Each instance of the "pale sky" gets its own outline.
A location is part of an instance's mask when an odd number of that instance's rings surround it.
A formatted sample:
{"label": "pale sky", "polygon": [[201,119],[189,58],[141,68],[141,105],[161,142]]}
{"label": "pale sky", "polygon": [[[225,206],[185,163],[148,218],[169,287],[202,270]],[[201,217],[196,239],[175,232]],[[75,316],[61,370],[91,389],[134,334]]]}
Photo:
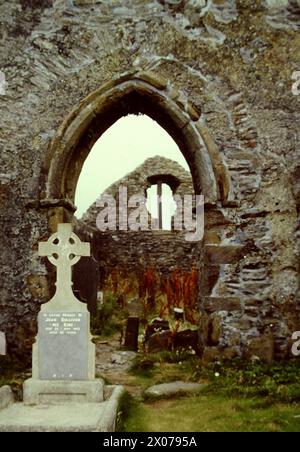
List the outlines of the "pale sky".
{"label": "pale sky", "polygon": [[147,159],[159,155],[176,161],[182,166],[189,171],[186,161],[174,140],[170,136],[161,126],[146,115],[134,116],[136,115],[129,115],[120,119],[103,134],[95,144],[85,162],[77,186],[75,198],[75,203],[78,208],[76,212],[76,217],[80,219],[82,215],[99,196],[102,193],[113,183],[120,179],[140,165]]}

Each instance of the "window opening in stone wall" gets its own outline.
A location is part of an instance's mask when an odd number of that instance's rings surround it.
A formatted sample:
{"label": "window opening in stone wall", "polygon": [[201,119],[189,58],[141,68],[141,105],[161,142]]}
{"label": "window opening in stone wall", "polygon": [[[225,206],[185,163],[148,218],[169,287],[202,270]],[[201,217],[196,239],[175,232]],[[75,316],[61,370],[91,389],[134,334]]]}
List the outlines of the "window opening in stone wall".
{"label": "window opening in stone wall", "polygon": [[152,218],[157,220],[157,230],[172,230],[172,218],[176,210],[176,205],[173,196],[172,190],[168,184],[159,181],[155,184],[152,184],[147,191],[147,202],[146,206]]}

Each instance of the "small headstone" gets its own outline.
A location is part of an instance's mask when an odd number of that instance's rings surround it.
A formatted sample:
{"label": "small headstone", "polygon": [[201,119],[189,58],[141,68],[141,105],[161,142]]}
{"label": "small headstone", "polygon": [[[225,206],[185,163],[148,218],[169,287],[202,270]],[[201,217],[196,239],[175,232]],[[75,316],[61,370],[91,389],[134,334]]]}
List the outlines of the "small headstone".
{"label": "small headstone", "polygon": [[13,404],[14,400],[14,398],[12,390],[10,387],[11,386],[4,386],[0,387],[0,410],[2,410]]}
{"label": "small headstone", "polygon": [[166,320],[159,318],[154,318],[147,327],[145,333],[145,341],[146,341],[154,334],[159,332],[166,331],[170,330],[169,322]]}
{"label": "small headstone", "polygon": [[125,338],[125,347],[131,350],[137,350],[138,348],[138,344],[139,324],[139,318],[137,317],[129,317],[127,321],[126,331]]}
{"label": "small headstone", "polygon": [[0,332],[0,355],[6,355],[6,337],[4,332]]}
{"label": "small headstone", "polygon": [[174,316],[175,320],[184,320],[184,310],[180,308],[175,307],[174,310]]}

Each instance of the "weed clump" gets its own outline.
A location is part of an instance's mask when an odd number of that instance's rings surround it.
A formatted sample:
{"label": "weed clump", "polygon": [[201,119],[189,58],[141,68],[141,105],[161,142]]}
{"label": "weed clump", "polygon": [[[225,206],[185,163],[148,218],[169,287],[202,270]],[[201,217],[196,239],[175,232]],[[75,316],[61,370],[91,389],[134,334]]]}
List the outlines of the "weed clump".
{"label": "weed clump", "polygon": [[108,294],[102,303],[99,302],[98,305],[97,314],[91,318],[91,331],[93,335],[97,335],[103,337],[109,337],[117,333],[123,334],[124,327],[125,321],[128,316],[128,314],[126,310],[120,306],[116,299],[112,294]]}

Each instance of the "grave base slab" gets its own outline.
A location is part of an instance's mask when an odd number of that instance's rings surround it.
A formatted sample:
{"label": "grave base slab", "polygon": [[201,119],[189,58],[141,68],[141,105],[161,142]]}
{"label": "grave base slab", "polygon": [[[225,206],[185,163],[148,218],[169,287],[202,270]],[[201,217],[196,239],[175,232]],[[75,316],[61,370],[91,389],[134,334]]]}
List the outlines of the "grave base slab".
{"label": "grave base slab", "polygon": [[78,403],[98,403],[103,401],[104,397],[104,380],[98,379],[83,381],[61,381],[29,379],[24,382],[23,389],[23,401],[25,405],[51,404]]}
{"label": "grave base slab", "polygon": [[119,408],[120,399],[124,392],[123,386],[108,386],[105,391],[109,398],[101,403],[70,403],[55,405],[42,404],[29,406],[22,403],[14,403],[9,405],[0,411],[0,432],[114,432]]}

